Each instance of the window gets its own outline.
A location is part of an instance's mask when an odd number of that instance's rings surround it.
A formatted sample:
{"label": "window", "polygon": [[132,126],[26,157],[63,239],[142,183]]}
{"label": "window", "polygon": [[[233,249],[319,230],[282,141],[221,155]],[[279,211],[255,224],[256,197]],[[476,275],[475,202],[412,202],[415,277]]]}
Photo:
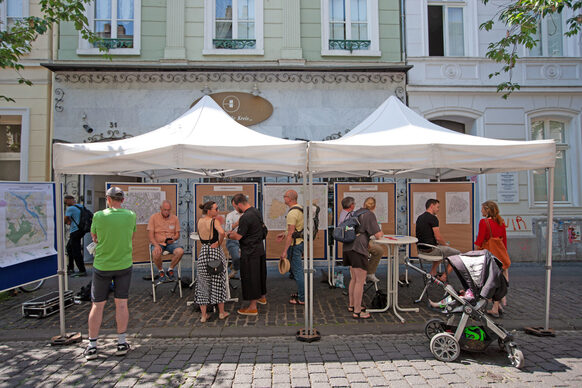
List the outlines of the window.
{"label": "window", "polygon": [[550,57],[563,56],[563,38],[562,17],[560,13],[554,13],[556,14],[551,14],[538,22],[538,26],[537,33],[535,37],[538,42],[538,44],[529,51],[529,56],[533,56],[542,57],[540,56]]}
{"label": "window", "polygon": [[322,0],[322,55],[346,55],[369,56],[379,56],[378,0]]}
{"label": "window", "polygon": [[242,54],[263,55],[263,0],[205,0],[205,48],[203,54]]}
{"label": "window", "polygon": [[109,50],[111,54],[128,54],[132,55],[139,54],[140,50],[141,6],[141,0],[94,0],[94,2],[87,6],[87,15],[89,23],[92,29],[102,40],[95,45],[81,39],[78,54],[98,54],[101,45]]}
{"label": "window", "polygon": [[[557,148],[556,163],[554,173],[554,200],[557,202],[570,202],[569,190],[568,167],[569,147],[567,143],[567,125],[564,121],[553,119],[542,119],[536,118],[531,121],[531,140],[555,139]],[[532,172],[534,203],[547,202],[547,179],[545,170],[537,170]]]}
{"label": "window", "polygon": [[25,17],[29,16],[28,11],[28,0],[5,0],[0,2],[0,30],[4,31],[4,30],[8,29],[14,25],[17,20]]}
{"label": "window", "polygon": [[27,180],[28,174],[28,114],[27,110],[19,109],[0,109],[0,180],[16,181]]}
{"label": "window", "polygon": [[428,5],[428,36],[429,56],[465,56],[464,18],[463,13],[465,8],[443,4],[435,5]]}

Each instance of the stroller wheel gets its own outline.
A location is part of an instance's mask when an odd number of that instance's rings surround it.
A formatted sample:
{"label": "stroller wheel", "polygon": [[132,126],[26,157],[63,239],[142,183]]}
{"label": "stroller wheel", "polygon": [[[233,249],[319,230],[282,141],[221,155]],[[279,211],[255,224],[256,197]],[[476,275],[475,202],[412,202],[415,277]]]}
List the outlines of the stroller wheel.
{"label": "stroller wheel", "polygon": [[436,359],[445,362],[450,362],[455,361],[459,357],[460,353],[460,347],[458,341],[454,337],[454,336],[448,333],[437,333],[431,340],[430,345],[430,349],[432,353]]}
{"label": "stroller wheel", "polygon": [[444,326],[445,326],[445,322],[443,320],[439,319],[431,319],[426,323],[424,331],[428,339],[431,340],[436,334],[441,333],[445,331]]}
{"label": "stroller wheel", "polygon": [[508,358],[509,358],[512,365],[513,366],[519,369],[523,368],[525,361],[523,353],[516,345],[512,344],[511,346],[510,344],[510,353],[508,354]]}

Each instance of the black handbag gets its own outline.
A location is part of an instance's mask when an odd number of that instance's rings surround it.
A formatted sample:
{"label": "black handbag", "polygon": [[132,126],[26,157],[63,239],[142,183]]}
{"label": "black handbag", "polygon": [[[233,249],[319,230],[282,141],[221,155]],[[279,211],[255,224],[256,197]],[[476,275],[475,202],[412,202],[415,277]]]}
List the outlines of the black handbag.
{"label": "black handbag", "polygon": [[210,260],[206,265],[206,269],[209,275],[219,275],[224,272],[224,266],[222,260],[218,259],[214,259],[216,260]]}

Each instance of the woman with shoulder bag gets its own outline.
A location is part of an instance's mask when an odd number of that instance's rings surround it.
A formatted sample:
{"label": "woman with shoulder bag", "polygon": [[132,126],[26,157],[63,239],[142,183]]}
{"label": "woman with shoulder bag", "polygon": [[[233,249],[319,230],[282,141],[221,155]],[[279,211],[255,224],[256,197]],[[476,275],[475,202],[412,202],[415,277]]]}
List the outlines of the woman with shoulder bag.
{"label": "woman with shoulder bag", "polygon": [[225,237],[225,232],[218,217],[218,207],[215,202],[210,201],[198,206],[202,211],[203,217],[198,220],[198,232],[202,246],[197,261],[197,270],[195,300],[200,307],[202,315],[200,319],[202,323],[206,322],[209,317],[207,314],[207,306],[217,304],[219,312],[219,318],[224,319],[230,314],[224,311],[224,303],[227,299],[226,278],[226,258],[222,249],[221,245]]}
{"label": "woman with shoulder bag", "polygon": [[[492,253],[502,264],[503,274],[507,281],[509,281],[508,274],[508,269],[511,263],[507,250],[507,245],[506,228],[503,219],[499,214],[499,209],[497,204],[493,201],[487,201],[482,204],[481,213],[484,218],[479,222],[478,234],[475,245],[482,249],[486,249]],[[486,312],[490,315],[497,318],[503,313],[503,309],[498,301],[493,301],[493,305],[492,309]],[[507,304],[505,296],[502,300],[503,307]]]}

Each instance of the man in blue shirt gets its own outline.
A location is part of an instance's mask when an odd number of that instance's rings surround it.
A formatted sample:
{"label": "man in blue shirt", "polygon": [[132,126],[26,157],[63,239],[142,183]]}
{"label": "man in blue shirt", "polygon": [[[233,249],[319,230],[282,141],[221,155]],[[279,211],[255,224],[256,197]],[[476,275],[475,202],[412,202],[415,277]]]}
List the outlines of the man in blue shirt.
{"label": "man in blue shirt", "polygon": [[85,234],[79,230],[78,226],[81,218],[81,207],[77,205],[74,197],[70,195],[65,195],[64,199],[64,203],[67,207],[64,219],[66,224],[70,225],[70,234],[66,249],[68,257],[68,261],[67,272],[73,274],[74,272],[74,266],[76,263],[79,273],[72,276],[87,276],[84,262],[82,249],[83,249],[82,241]]}

